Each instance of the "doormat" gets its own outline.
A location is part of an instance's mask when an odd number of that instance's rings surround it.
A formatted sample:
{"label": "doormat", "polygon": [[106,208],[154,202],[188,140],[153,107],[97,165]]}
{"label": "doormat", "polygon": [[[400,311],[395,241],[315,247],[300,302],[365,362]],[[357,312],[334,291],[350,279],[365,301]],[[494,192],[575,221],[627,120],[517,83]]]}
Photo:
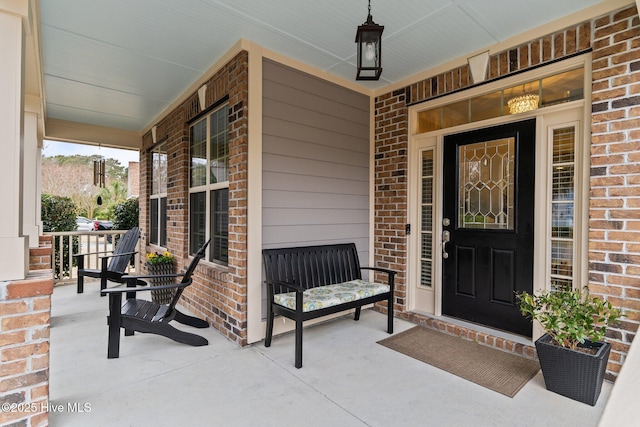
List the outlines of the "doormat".
{"label": "doormat", "polygon": [[507,396],[512,397],[541,369],[537,361],[532,360],[482,345],[474,342],[419,326],[382,340],[377,343],[490,389]]}

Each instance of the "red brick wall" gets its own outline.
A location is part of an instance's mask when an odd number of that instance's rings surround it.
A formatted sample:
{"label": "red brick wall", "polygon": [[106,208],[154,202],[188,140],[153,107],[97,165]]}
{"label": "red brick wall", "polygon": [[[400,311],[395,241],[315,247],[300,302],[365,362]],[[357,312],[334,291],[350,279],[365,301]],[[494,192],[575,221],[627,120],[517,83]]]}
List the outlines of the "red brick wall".
{"label": "red brick wall", "polygon": [[608,330],[608,339],[612,346],[608,369],[611,375],[617,375],[640,323],[640,22],[636,8],[632,7],[594,20],[591,145],[591,167],[589,217],[589,284],[591,292],[605,296],[617,306],[623,308],[625,316],[618,327]]}
{"label": "red brick wall", "polygon": [[[589,237],[590,285],[592,293],[603,295],[628,312],[619,329],[614,327],[608,339],[614,344],[608,374],[610,380],[617,374],[640,320],[640,243],[640,198],[640,119],[640,65],[639,56],[640,38],[636,7],[630,7],[603,17],[588,21],[492,55],[489,61],[488,80],[496,79],[593,49],[593,106],[590,229]],[[399,270],[395,306],[398,316],[418,323],[430,322],[426,317],[409,313],[406,308],[407,247],[404,226],[407,221],[407,190],[408,104],[424,101],[473,86],[468,66],[464,65],[377,97],[375,103],[375,212],[374,239],[376,264]],[[528,355],[530,349],[519,349],[518,353]],[[488,340],[488,345],[495,345],[496,340]],[[448,326],[435,325],[441,330]]]}
{"label": "red brick wall", "polygon": [[[31,256],[32,263],[28,277],[24,280],[0,283],[0,403],[2,407],[0,414],[0,425],[46,425],[48,421],[47,411],[49,387],[49,336],[51,297],[53,289],[53,278],[50,261],[51,257],[51,238],[41,239],[41,247],[36,250],[37,254]],[[48,262],[48,269],[43,269],[42,265]]]}
{"label": "red brick wall", "polygon": [[[406,92],[410,90],[406,88],[376,98],[375,106],[375,205],[374,240],[375,266],[392,269],[398,272],[395,279],[394,308],[396,313],[405,311],[406,293],[406,251],[407,247],[404,228],[407,221],[407,175],[408,121]],[[385,304],[377,304],[381,307]]]}
{"label": "red brick wall", "polygon": [[[184,306],[206,320],[227,337],[241,345],[247,345],[246,241],[247,177],[247,143],[248,56],[246,52],[241,52],[207,81],[205,109],[227,96],[229,108],[229,154],[229,261],[226,267],[202,261],[196,271],[193,284],[184,293],[181,302]],[[188,249],[189,157],[189,121],[201,112],[196,91],[187,100],[161,120],[157,125],[157,141],[166,141],[168,162],[167,209],[167,249],[177,257],[177,268],[182,271],[189,264]],[[149,211],[149,197],[151,186],[150,149],[153,145],[151,133],[144,135],[140,163],[140,223],[143,241],[148,251]]]}

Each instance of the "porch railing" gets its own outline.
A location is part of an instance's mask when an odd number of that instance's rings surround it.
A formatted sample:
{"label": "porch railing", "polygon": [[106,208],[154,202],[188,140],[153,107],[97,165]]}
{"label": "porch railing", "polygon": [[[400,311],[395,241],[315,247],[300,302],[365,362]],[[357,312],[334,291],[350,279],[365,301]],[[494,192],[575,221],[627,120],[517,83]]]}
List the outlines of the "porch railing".
{"label": "porch railing", "polygon": [[[126,230],[101,230],[99,231],[48,232],[42,234],[53,236],[52,243],[52,269],[54,273],[54,281],[56,284],[69,282],[77,280],[77,267],[74,264],[73,254],[85,253],[106,252],[101,254],[89,255],[85,261],[85,268],[96,269],[100,269],[100,257],[108,255],[113,251],[115,242],[128,231]],[[140,241],[138,241],[136,248],[138,252],[135,256],[134,262],[129,264],[126,274],[135,274],[139,273],[138,268],[140,256]]]}

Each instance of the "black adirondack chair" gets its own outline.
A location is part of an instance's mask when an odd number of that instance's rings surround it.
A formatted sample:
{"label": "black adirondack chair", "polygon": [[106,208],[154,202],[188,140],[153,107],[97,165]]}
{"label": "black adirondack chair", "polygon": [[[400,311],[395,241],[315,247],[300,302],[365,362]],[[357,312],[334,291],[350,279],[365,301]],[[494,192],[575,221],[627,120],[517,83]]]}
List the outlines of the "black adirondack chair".
{"label": "black adirondack chair", "polygon": [[[108,338],[108,358],[119,358],[120,328],[125,329],[125,336],[132,336],[135,331],[161,335],[178,342],[194,346],[201,346],[208,345],[208,340],[198,335],[176,329],[168,323],[174,320],[183,324],[199,328],[207,328],[211,326],[204,320],[186,315],[176,309],[176,305],[184,289],[192,283],[192,275],[199,261],[204,257],[209,240],[198,250],[185,273],[145,276],[122,276],[128,287],[122,288],[112,288],[104,291],[109,295]],[[156,290],[175,289],[175,293],[169,305],[160,304],[150,301],[136,298],[136,292]],[[156,286],[146,286],[145,278],[182,277],[181,283]],[[124,304],[122,304],[122,293],[127,294]]]}
{"label": "black adirondack chair", "polygon": [[78,276],[77,283],[77,293],[83,293],[84,289],[84,277],[100,278],[101,297],[105,295],[103,291],[106,289],[108,280],[120,283],[124,283],[122,277],[131,259],[137,252],[135,250],[140,234],[138,227],[134,227],[126,232],[118,241],[115,248],[111,254],[100,257],[101,265],[101,269],[91,269],[85,268],[85,257],[98,254],[108,254],[110,251],[104,251],[73,255],[77,260],[77,272]]}

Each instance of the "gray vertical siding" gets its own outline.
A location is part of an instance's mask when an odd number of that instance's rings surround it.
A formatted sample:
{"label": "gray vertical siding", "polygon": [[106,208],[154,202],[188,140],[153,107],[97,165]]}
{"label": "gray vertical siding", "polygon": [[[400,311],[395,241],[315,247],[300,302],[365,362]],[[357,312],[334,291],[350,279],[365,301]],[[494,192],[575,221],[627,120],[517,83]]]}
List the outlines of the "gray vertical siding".
{"label": "gray vertical siding", "polygon": [[263,138],[262,241],[265,248],[347,242],[356,242],[362,265],[367,265],[369,236],[369,98],[365,95],[357,93],[321,79],[268,60],[263,61]]}

